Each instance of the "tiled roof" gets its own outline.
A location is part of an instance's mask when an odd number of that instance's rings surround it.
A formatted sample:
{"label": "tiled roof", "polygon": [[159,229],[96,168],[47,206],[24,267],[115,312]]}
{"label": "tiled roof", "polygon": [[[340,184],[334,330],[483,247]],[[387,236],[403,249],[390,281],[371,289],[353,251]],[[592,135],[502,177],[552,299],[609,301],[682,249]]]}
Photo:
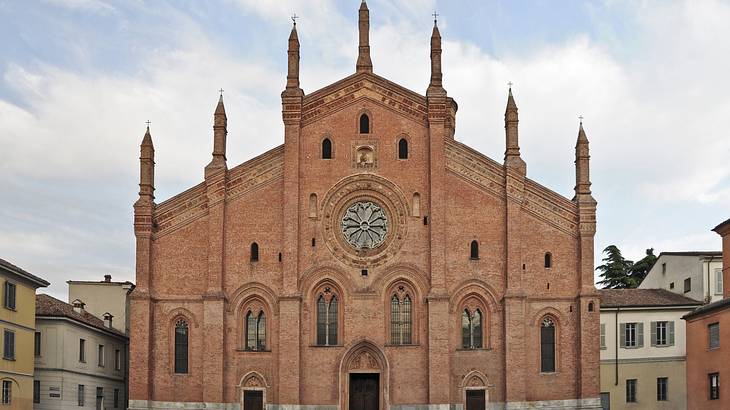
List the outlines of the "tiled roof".
{"label": "tiled roof", "polygon": [[0,269],[13,273],[19,276],[36,284],[40,287],[45,287],[49,285],[49,282],[26,271],[20,268],[5,260],[0,258]]}
{"label": "tiled roof", "polygon": [[664,289],[602,289],[597,291],[601,298],[601,307],[650,307],[673,306],[701,305],[701,302],[669,291]]}
{"label": "tiled roof", "polygon": [[729,224],[730,224],[730,218],[717,225],[713,230],[714,231],[719,233],[719,231]]}
{"label": "tiled roof", "polygon": [[686,319],[706,313],[712,312],[730,307],[730,298],[725,298],[720,300],[719,300],[697,308],[693,311],[683,316],[683,319]]}
{"label": "tiled roof", "polygon": [[676,252],[661,252],[659,256],[665,255],[684,256],[722,256],[722,251],[678,251]]}
{"label": "tiled roof", "polygon": [[38,294],[36,297],[36,317],[66,317],[83,323],[98,329],[118,336],[125,337],[125,334],[115,329],[105,326],[104,321],[88,312],[77,313],[71,305],[46,294]]}

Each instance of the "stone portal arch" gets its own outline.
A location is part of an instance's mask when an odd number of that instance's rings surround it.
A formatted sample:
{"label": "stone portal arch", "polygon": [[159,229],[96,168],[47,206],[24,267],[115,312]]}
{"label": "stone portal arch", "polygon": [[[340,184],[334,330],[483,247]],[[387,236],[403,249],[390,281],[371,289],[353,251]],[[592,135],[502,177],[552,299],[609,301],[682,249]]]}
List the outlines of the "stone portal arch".
{"label": "stone portal arch", "polygon": [[484,396],[485,408],[489,408],[489,402],[488,379],[486,375],[480,371],[476,370],[472,370],[465,375],[460,384],[462,390],[461,394],[464,407],[466,407],[468,395],[470,391],[483,392]]}
{"label": "stone portal arch", "polygon": [[256,371],[250,371],[241,377],[240,381],[237,387],[240,391],[240,405],[242,410],[246,410],[244,398],[247,391],[260,391],[263,405],[266,409],[268,388],[270,387],[262,374]]}
{"label": "stone portal arch", "polygon": [[339,373],[339,405],[341,410],[349,410],[349,397],[350,375],[354,373],[370,373],[379,375],[379,408],[386,410],[389,408],[389,364],[383,350],[377,345],[371,341],[366,339],[353,342],[341,359]]}

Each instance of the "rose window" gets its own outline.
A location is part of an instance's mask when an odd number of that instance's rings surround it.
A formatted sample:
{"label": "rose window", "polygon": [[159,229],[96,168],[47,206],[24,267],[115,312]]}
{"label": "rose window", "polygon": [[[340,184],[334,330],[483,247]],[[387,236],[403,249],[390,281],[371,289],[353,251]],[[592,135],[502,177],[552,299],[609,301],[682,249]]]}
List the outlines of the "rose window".
{"label": "rose window", "polygon": [[363,202],[357,202],[350,206],[345,212],[342,218],[341,225],[342,232],[345,240],[357,249],[372,249],[376,248],[382,244],[387,234],[387,217],[382,208],[373,202],[367,201]]}

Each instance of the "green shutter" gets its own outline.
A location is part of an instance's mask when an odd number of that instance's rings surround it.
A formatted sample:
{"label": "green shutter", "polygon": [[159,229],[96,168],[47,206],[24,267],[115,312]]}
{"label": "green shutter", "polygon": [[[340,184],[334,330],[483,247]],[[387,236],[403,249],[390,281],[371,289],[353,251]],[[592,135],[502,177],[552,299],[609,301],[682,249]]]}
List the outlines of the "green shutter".
{"label": "green shutter", "polygon": [[620,326],[620,347],[625,348],[626,346],[626,325],[625,323],[621,323]]}
{"label": "green shutter", "polygon": [[653,321],[651,323],[651,346],[656,346],[657,344],[657,322]]}
{"label": "green shutter", "polygon": [[674,321],[669,321],[668,323],[667,321],[668,327],[668,345],[670,346],[674,346]]}
{"label": "green shutter", "polygon": [[637,347],[643,347],[644,343],[643,324],[643,322],[639,322],[636,326],[637,326],[637,341],[638,339]]}

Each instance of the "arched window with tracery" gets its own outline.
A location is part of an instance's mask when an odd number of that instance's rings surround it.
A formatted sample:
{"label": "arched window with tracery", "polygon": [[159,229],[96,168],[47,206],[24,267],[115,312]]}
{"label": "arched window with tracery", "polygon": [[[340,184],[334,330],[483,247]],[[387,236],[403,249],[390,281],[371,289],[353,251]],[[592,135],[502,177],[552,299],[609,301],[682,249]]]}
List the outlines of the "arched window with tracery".
{"label": "arched window with tracery", "polygon": [[366,134],[370,133],[370,123],[369,118],[367,114],[363,113],[360,117],[359,122],[359,130],[361,134]]}
{"label": "arched window with tracery", "polygon": [[542,319],[540,326],[540,334],[541,372],[546,373],[555,372],[555,343],[556,327],[555,322],[551,317],[547,316]]}
{"label": "arched window with tracery", "polygon": [[478,349],[483,347],[483,322],[481,310],[477,309],[470,313],[468,309],[464,309],[462,316],[462,348],[467,349]]}
{"label": "arched window with tracery", "polygon": [[338,339],[338,297],[332,292],[330,288],[326,288],[319,296],[317,300],[317,318],[316,322],[317,345],[326,346],[337,345]]}
{"label": "arched window with tracery", "polygon": [[174,373],[183,374],[188,373],[189,329],[187,321],[183,319],[178,319],[175,324],[174,349]]}
{"label": "arched window with tracery", "polygon": [[390,322],[391,344],[401,345],[410,344],[412,343],[412,302],[410,296],[406,294],[400,298],[398,294],[393,294],[391,301],[391,313]]}
{"label": "arched window with tracery", "polygon": [[266,316],[262,309],[257,315],[253,310],[249,310],[246,315],[245,319],[246,323],[245,330],[245,350],[262,351],[266,350]]}

